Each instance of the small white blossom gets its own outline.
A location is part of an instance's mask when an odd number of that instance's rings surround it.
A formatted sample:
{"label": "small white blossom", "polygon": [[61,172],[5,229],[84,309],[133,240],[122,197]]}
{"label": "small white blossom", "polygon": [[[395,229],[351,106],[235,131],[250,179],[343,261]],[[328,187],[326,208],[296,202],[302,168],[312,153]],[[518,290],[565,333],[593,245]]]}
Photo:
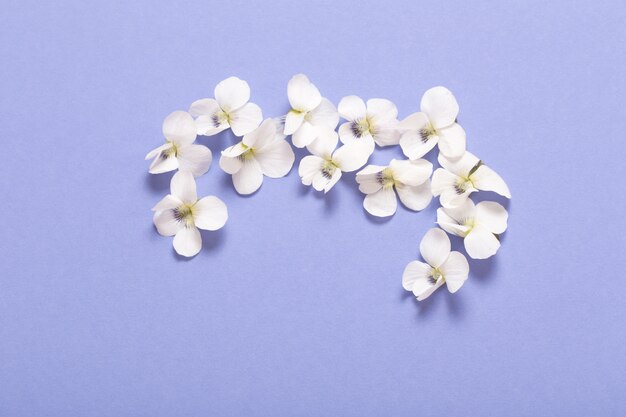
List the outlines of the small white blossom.
{"label": "small white blossom", "polygon": [[207,136],[212,136],[230,127],[236,136],[242,136],[257,128],[263,119],[260,107],[253,103],[249,103],[250,95],[250,88],[247,82],[236,77],[230,77],[217,84],[214,91],[215,99],[207,98],[195,101],[190,107],[189,112],[196,118],[197,134]]}
{"label": "small white blossom", "polygon": [[402,133],[400,144],[404,154],[410,159],[417,159],[422,157],[438,144],[440,152],[450,159],[458,158],[462,156],[466,148],[466,135],[464,130],[456,121],[459,110],[459,105],[451,92],[444,87],[434,87],[425,92],[421,100],[421,112],[410,115],[399,123],[399,128]]}
{"label": "small white blossom", "polygon": [[192,117],[187,112],[181,111],[174,111],[164,119],[162,130],[167,143],[151,151],[146,155],[145,160],[153,159],[149,169],[150,174],[157,174],[172,171],[177,169],[189,171],[197,177],[207,172],[212,161],[212,154],[209,148],[205,146],[193,143],[196,138],[196,127]]}
{"label": "small white blossom", "polygon": [[437,224],[449,233],[462,237],[467,254],[474,259],[485,259],[495,255],[500,246],[498,235],[504,232],[507,228],[508,213],[504,207],[496,202],[484,201],[475,205],[471,199],[467,199],[462,205],[452,208],[438,208],[437,213]]}
{"label": "small white blossom", "polygon": [[173,245],[176,252],[181,255],[187,257],[195,256],[200,251],[202,243],[201,235],[198,229],[214,231],[223,227],[229,217],[226,206],[218,197],[210,196],[198,199],[196,191],[196,184],[192,174],[186,171],[179,171],[171,178],[170,193],[153,207],[154,215],[153,220],[159,234],[166,236],[174,236]]}
{"label": "small white blossom", "polygon": [[441,205],[445,207],[453,207],[463,204],[468,198],[470,194],[479,190],[495,192],[507,198],[511,198],[510,190],[504,181],[497,173],[487,166],[482,163],[478,158],[469,152],[465,152],[463,156],[456,160],[450,160],[440,154],[438,160],[442,168],[435,170],[432,180],[432,188],[434,196],[440,196]]}
{"label": "small white blossom", "polygon": [[431,202],[432,196],[429,178],[432,173],[432,163],[422,159],[413,161],[392,159],[389,166],[368,165],[356,174],[356,180],[359,185],[359,190],[366,195],[363,204],[364,208],[372,215],[380,217],[392,216],[396,211],[397,207],[396,191],[401,202],[408,208],[416,211],[424,209]]}
{"label": "small white blossom", "polygon": [[395,104],[386,99],[369,99],[366,104],[362,99],[357,96],[352,95],[343,98],[338,105],[338,110],[341,117],[348,121],[342,124],[339,129],[339,136],[342,143],[347,144],[356,142],[365,144],[370,154],[374,151],[375,143],[381,146],[397,145],[399,140],[399,133],[397,129],[398,122],[397,117],[398,112]]}
{"label": "small white blossom", "polygon": [[256,191],[262,184],[264,175],[273,178],[279,178],[287,175],[294,163],[295,155],[288,142],[284,139],[284,135],[278,132],[274,119],[266,119],[259,127],[243,137],[242,141],[224,150],[219,161],[220,167],[226,172],[232,175],[233,185],[239,194],[250,194]]}
{"label": "small white blossom", "polygon": [[317,138],[319,129],[317,128],[335,129],[339,120],[339,116],[335,107],[330,101],[322,97],[316,86],[310,82],[306,75],[302,74],[297,74],[288,82],[288,96],[291,108],[285,117],[285,122],[284,135],[292,135],[292,144],[300,149],[312,143]]}
{"label": "small white blossom", "polygon": [[315,190],[327,192],[334,186],[341,177],[343,172],[349,172],[354,171],[362,167],[367,161],[370,155],[368,146],[361,143],[355,142],[344,145],[335,150],[338,143],[337,133],[333,130],[328,129],[320,132],[320,136],[306,148],[313,154],[305,157],[300,161],[299,170],[299,174],[303,184],[308,186],[312,185]]}
{"label": "small white blossom", "polygon": [[458,291],[467,279],[469,271],[468,262],[464,255],[456,251],[451,251],[450,241],[445,232],[437,228],[433,228],[428,231],[420,243],[420,252],[426,263],[415,260],[409,263],[406,267],[403,274],[402,283],[405,290],[412,291],[419,301],[426,299],[438,288],[445,283],[450,293]]}

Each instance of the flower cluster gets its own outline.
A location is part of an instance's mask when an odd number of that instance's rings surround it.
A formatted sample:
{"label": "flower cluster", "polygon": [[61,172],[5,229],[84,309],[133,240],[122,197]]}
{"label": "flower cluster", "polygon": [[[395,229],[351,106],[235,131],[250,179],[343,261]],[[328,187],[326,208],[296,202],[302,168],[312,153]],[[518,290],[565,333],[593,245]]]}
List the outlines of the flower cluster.
{"label": "flower cluster", "polygon": [[[495,255],[500,246],[499,235],[507,229],[508,213],[502,205],[491,201],[473,202],[469,195],[479,191],[492,191],[507,198],[511,197],[508,187],[499,175],[466,149],[466,133],[457,120],[459,105],[451,92],[443,87],[430,88],[422,97],[419,111],[399,121],[397,106],[387,99],[374,98],[366,101],[354,95],[343,97],[336,108],[304,74],[297,74],[287,84],[287,94],[291,110],[281,118],[263,118],[261,107],[250,102],[250,88],[247,82],[235,77],[226,78],[215,87],[214,98],[200,99],[191,104],[188,112],[176,111],[167,116],[163,124],[165,144],[148,153],[145,159],[153,159],[148,172],[155,174],[178,170],[171,180],[171,193],[155,205],[153,222],[162,236],[174,236],[173,247],[178,254],[188,257],[197,255],[202,245],[199,229],[216,230],[224,226],[228,217],[226,205],[216,196],[197,198],[195,178],[209,171],[212,160],[211,150],[195,142],[197,135],[211,136],[230,128],[242,140],[220,152],[220,169],[231,175],[234,188],[240,195],[251,194],[260,188],[264,177],[279,178],[289,174],[295,161],[295,155],[286,137],[291,135],[291,144],[310,153],[299,161],[298,172],[304,185],[327,194],[345,173],[355,171],[359,190],[364,194],[363,207],[369,214],[379,217],[393,216],[399,201],[408,209],[418,211],[425,209],[434,197],[439,197],[440,207],[437,211],[438,228],[430,229],[421,240],[419,248],[424,262],[414,260],[406,266],[402,279],[403,287],[414,294],[418,300],[424,300],[445,283],[450,292],[455,293],[468,278],[469,264],[464,254],[452,250],[448,234],[462,237],[466,254],[475,259],[484,259]],[[392,159],[387,166],[366,165],[376,147],[399,146],[407,159]],[[437,146],[439,153],[437,159],[440,166],[433,171],[433,164],[423,158]]]}

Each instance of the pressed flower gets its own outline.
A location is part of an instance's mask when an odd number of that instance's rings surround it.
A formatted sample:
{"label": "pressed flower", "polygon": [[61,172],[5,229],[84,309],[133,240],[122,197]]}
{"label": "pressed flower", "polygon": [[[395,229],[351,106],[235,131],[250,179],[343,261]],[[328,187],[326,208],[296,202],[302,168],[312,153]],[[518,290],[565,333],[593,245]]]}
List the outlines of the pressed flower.
{"label": "pressed flower", "polygon": [[195,256],[200,251],[202,243],[201,235],[198,229],[214,231],[223,227],[229,217],[226,206],[218,197],[210,196],[197,199],[196,184],[192,174],[186,171],[179,171],[171,178],[170,193],[153,207],[154,215],[153,220],[159,234],[166,236],[174,236],[173,245],[176,252],[181,255],[187,257]]}
{"label": "pressed flower", "polygon": [[319,127],[334,130],[338,124],[339,116],[335,107],[330,101],[322,97],[316,86],[310,82],[307,76],[303,74],[297,74],[288,82],[288,96],[291,108],[285,117],[284,135],[292,135],[292,142],[295,147],[302,148],[308,145],[316,139],[318,135]]}
{"label": "pressed flower", "polygon": [[273,119],[266,119],[259,127],[243,137],[242,141],[222,151],[220,166],[224,171],[232,175],[232,181],[237,192],[244,195],[253,193],[261,186],[264,175],[273,178],[279,178],[287,175],[294,163],[295,156],[291,147],[282,134],[277,131],[277,125]]}
{"label": "pressed flower", "polygon": [[496,202],[484,201],[475,205],[471,199],[466,199],[462,205],[451,208],[438,208],[437,213],[437,224],[449,233],[462,237],[467,254],[474,259],[485,259],[495,255],[500,246],[498,235],[504,232],[507,228],[508,213],[504,207]]}
{"label": "pressed flower", "polygon": [[479,190],[495,192],[507,198],[511,198],[511,194],[508,187],[502,178],[493,170],[484,164],[475,156],[469,152],[465,152],[463,156],[456,160],[450,160],[440,154],[438,160],[442,168],[437,169],[433,174],[432,183],[432,188],[434,196],[440,196],[441,205],[445,207],[452,207],[463,204],[468,198],[470,194]]}
{"label": "pressed flower", "polygon": [[426,263],[416,260],[409,263],[406,267],[403,274],[402,283],[405,290],[412,291],[419,301],[426,299],[438,288],[445,283],[450,293],[456,293],[468,278],[469,268],[467,260],[461,252],[451,251],[450,241],[445,232],[437,228],[432,228],[426,234],[420,243],[420,252]]}
{"label": "pressed flower", "polygon": [[392,159],[389,166],[368,165],[356,174],[356,180],[359,185],[359,190],[366,194],[363,204],[364,208],[372,215],[380,217],[392,216],[396,211],[397,207],[396,191],[401,202],[408,208],[416,211],[424,209],[431,202],[432,196],[429,178],[432,173],[432,163],[422,159],[413,161]]}
{"label": "pressed flower", "polygon": [[444,87],[434,87],[425,92],[421,100],[421,111],[410,115],[399,123],[398,127],[402,134],[399,142],[404,154],[410,159],[417,159],[422,157],[438,144],[440,152],[450,159],[458,158],[462,156],[466,148],[466,135],[464,130],[456,121],[459,110],[459,105],[451,92]]}
{"label": "pressed flower", "polygon": [[214,91],[215,99],[207,98],[195,101],[190,107],[189,112],[196,118],[197,134],[207,136],[211,136],[229,128],[237,136],[242,136],[257,128],[263,119],[261,110],[259,106],[249,102],[250,96],[250,88],[247,82],[236,77],[230,77],[217,84]]}
{"label": "pressed flower", "polygon": [[151,151],[146,155],[145,160],[153,159],[149,169],[150,174],[157,174],[172,171],[177,169],[189,171],[196,177],[201,175],[207,172],[212,161],[212,154],[209,148],[205,146],[193,143],[196,138],[196,127],[192,117],[189,113],[182,111],[174,111],[164,119],[162,130],[167,143]]}
{"label": "pressed flower", "polygon": [[370,155],[368,146],[361,143],[355,142],[341,146],[337,149],[338,140],[337,133],[333,130],[328,129],[321,132],[319,137],[306,148],[313,154],[304,157],[300,162],[299,169],[299,174],[304,185],[311,186],[318,191],[328,192],[337,182],[341,177],[343,172],[349,172],[357,170],[365,164]]}

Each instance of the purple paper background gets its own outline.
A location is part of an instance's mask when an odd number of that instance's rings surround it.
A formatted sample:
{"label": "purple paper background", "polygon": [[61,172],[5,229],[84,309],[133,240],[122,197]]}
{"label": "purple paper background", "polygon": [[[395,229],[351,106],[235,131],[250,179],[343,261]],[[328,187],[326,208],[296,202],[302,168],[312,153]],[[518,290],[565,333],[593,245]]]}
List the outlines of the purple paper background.
{"label": "purple paper background", "polygon": [[[626,302],[625,186],[626,8],[623,1],[431,2],[245,2],[4,1],[0,13],[0,118],[2,122],[0,296],[0,416],[381,416],[385,415],[620,416],[626,415]],[[204,250],[190,262],[174,256],[170,238],[159,237],[152,226],[150,207],[168,192],[169,175],[148,176],[144,154],[162,142],[161,121],[168,113],[212,94],[215,83],[233,74],[247,80],[266,117],[287,112],[286,82],[302,71],[335,103],[346,94],[389,98],[399,106],[401,118],[417,110],[421,94],[431,86],[446,85],[457,95],[470,149],[500,173],[511,187],[510,224],[497,257],[472,264],[470,279],[455,296],[442,289],[421,305],[400,287],[403,267],[418,256],[418,242],[435,220],[435,203],[420,214],[401,209],[384,223],[366,216],[352,176],[345,177],[325,199],[301,186],[295,168],[286,179],[269,180],[250,198],[239,197],[217,163],[198,182],[199,195],[217,195],[227,203],[231,220],[221,232],[204,234]],[[216,153],[234,139],[228,134],[199,139]],[[379,151],[373,161],[382,163],[399,154],[397,148]]]}

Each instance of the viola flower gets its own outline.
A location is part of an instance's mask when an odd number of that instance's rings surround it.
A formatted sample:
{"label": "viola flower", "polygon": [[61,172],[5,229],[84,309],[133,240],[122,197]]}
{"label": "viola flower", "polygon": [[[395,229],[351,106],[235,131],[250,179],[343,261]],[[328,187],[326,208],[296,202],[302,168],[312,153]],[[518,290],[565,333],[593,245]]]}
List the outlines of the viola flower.
{"label": "viola flower", "polygon": [[396,128],[398,123],[397,116],[398,112],[395,104],[388,100],[384,99],[372,99],[368,100],[366,105],[362,99],[353,95],[342,98],[338,106],[338,110],[341,117],[348,121],[342,124],[339,129],[339,136],[342,143],[347,144],[355,142],[365,144],[369,150],[369,154],[373,153],[375,147],[375,143],[381,146],[397,145],[399,140],[399,133]]}
{"label": "viola flower", "polygon": [[230,127],[236,136],[242,136],[257,128],[263,119],[260,107],[253,103],[249,103],[250,95],[250,88],[247,82],[236,77],[230,77],[217,84],[214,91],[215,99],[206,98],[195,101],[190,107],[189,112],[196,118],[197,134],[207,136],[212,136]]}
{"label": "viola flower", "polygon": [[426,299],[438,288],[445,283],[450,293],[456,293],[468,278],[469,268],[468,261],[462,253],[455,251],[451,251],[450,241],[445,232],[437,228],[432,228],[426,234],[420,243],[420,252],[426,263],[415,260],[409,263],[406,267],[403,274],[402,283],[405,290],[412,291],[419,301]]}
{"label": "viola flower", "polygon": [[276,123],[271,119],[266,119],[259,127],[243,137],[242,141],[224,150],[219,161],[220,167],[226,172],[232,175],[233,184],[237,192],[244,195],[253,193],[262,185],[263,175],[273,178],[279,178],[287,175],[293,165],[295,158],[293,150],[282,134],[277,131]]}
{"label": "viola flower", "polygon": [[421,100],[421,111],[410,115],[399,123],[399,129],[402,133],[399,143],[405,155],[410,159],[417,159],[422,157],[438,144],[440,152],[448,158],[453,159],[461,157],[466,150],[466,134],[464,130],[456,121],[459,110],[458,104],[452,93],[444,87],[434,87],[425,92]]}
{"label": "viola flower", "polygon": [[463,204],[468,198],[470,194],[479,190],[495,192],[507,198],[511,198],[510,190],[502,178],[493,170],[484,164],[475,156],[469,152],[466,152],[460,159],[452,161],[440,154],[438,160],[442,168],[435,170],[432,180],[432,187],[433,195],[440,196],[441,205],[445,207],[452,207]]}
{"label": "viola flower", "polygon": [[212,161],[212,154],[209,148],[205,146],[197,144],[193,144],[196,138],[196,127],[191,115],[183,111],[174,111],[164,119],[162,130],[167,143],[151,151],[146,155],[145,160],[153,159],[149,169],[150,174],[157,174],[172,171],[177,169],[189,171],[196,177],[197,177],[207,172]]}
{"label": "viola flower", "polygon": [[432,194],[429,179],[432,173],[432,163],[422,159],[413,161],[392,159],[389,166],[369,165],[356,174],[356,180],[359,185],[359,190],[366,195],[363,204],[366,211],[375,216],[382,217],[392,216],[396,211],[397,207],[396,191],[402,203],[408,208],[416,211],[421,210],[428,206],[432,198]]}
{"label": "viola flower", "polygon": [[299,174],[303,184],[308,186],[312,185],[315,190],[327,193],[337,182],[341,177],[343,172],[349,172],[357,170],[365,164],[370,155],[368,146],[358,142],[354,142],[342,146],[335,150],[338,143],[338,137],[336,132],[331,129],[321,130],[319,137],[306,148],[313,154],[304,157],[300,162],[299,169]]}
{"label": "viola flower", "polygon": [[485,259],[495,255],[500,246],[498,235],[504,232],[507,228],[508,213],[504,207],[496,202],[484,201],[475,205],[471,199],[467,199],[462,205],[452,208],[438,208],[437,213],[437,224],[449,233],[462,237],[467,254],[474,259]]}
{"label": "viola flower", "polygon": [[302,74],[297,74],[288,82],[288,96],[290,104],[292,108],[285,117],[285,124],[284,135],[292,135],[292,142],[295,147],[302,148],[308,145],[315,140],[318,135],[318,127],[334,130],[338,124],[339,116],[335,107],[330,101],[322,97],[316,86],[310,82],[306,75]]}
{"label": "viola flower", "polygon": [[209,196],[197,199],[196,185],[193,175],[186,171],[179,171],[171,178],[170,193],[153,207],[154,215],[153,220],[159,234],[163,236],[174,236],[173,247],[178,254],[187,257],[195,256],[200,251],[202,243],[201,235],[198,229],[214,231],[223,227],[228,218],[227,206],[218,198],[213,196]]}

